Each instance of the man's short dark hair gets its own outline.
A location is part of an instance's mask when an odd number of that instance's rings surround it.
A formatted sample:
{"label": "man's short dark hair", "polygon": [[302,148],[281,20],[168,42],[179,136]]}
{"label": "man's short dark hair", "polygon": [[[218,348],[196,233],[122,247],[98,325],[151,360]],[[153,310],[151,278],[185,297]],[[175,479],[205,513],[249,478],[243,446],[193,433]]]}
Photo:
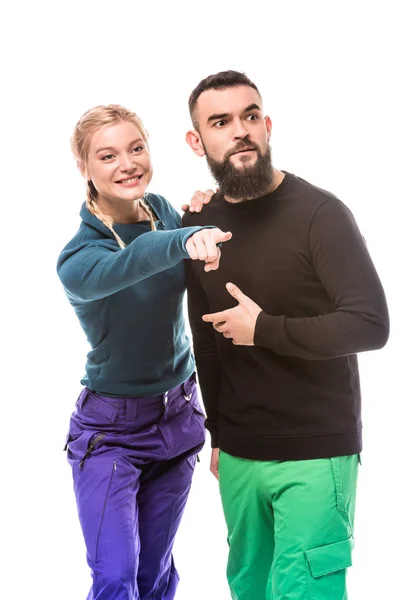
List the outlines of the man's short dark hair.
{"label": "man's short dark hair", "polygon": [[210,89],[225,89],[231,87],[236,87],[242,85],[246,85],[251,87],[260,93],[256,85],[243,73],[231,70],[228,70],[209,76],[201,81],[192,92],[189,99],[189,110],[193,125],[198,130],[198,123],[195,114],[195,109],[198,98],[204,92]]}

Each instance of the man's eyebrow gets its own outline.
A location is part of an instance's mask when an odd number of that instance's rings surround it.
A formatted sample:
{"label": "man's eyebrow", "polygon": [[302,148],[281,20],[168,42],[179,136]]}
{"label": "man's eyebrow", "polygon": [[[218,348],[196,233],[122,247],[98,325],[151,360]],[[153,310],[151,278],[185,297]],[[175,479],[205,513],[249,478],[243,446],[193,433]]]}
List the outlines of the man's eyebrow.
{"label": "man's eyebrow", "polygon": [[[106,150],[116,152],[116,149],[112,147],[104,147],[96,149],[96,154]],[[133,146],[135,144],[139,143],[143,143],[143,139],[139,138],[130,143],[129,146]]]}
{"label": "man's eyebrow", "polygon": [[254,110],[261,110],[259,106],[256,104],[254,103],[250,105],[244,110],[244,112],[248,112]]}
{"label": "man's eyebrow", "polygon": [[[208,123],[212,121],[218,120],[225,119],[229,117],[229,113],[224,113],[216,114],[217,113],[210,115],[207,120]],[[253,103],[244,109],[243,113],[249,112],[253,110],[261,110],[259,106],[257,104]]]}
{"label": "man's eyebrow", "polygon": [[223,113],[219,114],[213,114],[208,117],[207,122],[210,122],[216,120],[220,120],[228,117],[229,115],[229,113]]}

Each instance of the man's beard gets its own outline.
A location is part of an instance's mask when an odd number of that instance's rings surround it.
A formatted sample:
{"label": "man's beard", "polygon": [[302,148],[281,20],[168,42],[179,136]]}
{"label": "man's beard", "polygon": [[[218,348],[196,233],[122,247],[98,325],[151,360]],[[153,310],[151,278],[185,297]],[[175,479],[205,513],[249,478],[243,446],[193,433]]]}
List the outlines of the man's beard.
{"label": "man's beard", "polygon": [[[273,171],[270,147],[268,143],[266,153],[263,155],[258,145],[253,142],[247,142],[243,139],[237,146],[226,154],[222,161],[217,161],[210,156],[206,150],[206,157],[209,168],[219,187],[221,192],[226,196],[239,200],[247,200],[261,196],[266,193],[273,180]],[[230,159],[232,154],[245,148],[249,148],[254,149],[257,153],[257,158],[256,162],[250,165],[243,161],[243,166],[238,168],[233,165]]]}

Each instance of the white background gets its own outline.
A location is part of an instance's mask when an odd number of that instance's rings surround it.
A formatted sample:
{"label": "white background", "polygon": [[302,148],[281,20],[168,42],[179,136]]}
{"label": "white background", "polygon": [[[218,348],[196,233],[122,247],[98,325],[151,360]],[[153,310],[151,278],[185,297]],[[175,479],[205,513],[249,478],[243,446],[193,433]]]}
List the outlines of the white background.
{"label": "white background", "polygon": [[[91,583],[72,490],[71,474],[62,449],[70,414],[79,391],[88,347],[55,273],[55,264],[60,250],[77,229],[85,188],[70,154],[69,141],[74,124],[86,109],[102,103],[118,102],[138,112],[149,131],[155,174],[150,190],[164,194],[178,208],[196,190],[213,185],[205,164],[185,145],[184,134],[190,125],[186,101],[193,87],[205,76],[226,69],[244,70],[259,87],[273,124],[272,148],[275,166],[292,172],[338,195],[354,212],[386,290],[392,321],[392,336],[386,349],[360,357],[364,407],[364,453],[359,485],[354,566],[349,573],[350,600],[397,597],[400,529],[398,500],[399,338],[399,156],[398,31],[394,2],[222,1],[172,2],[92,2],[14,2],[1,13],[2,90],[1,95],[2,321],[1,499],[2,599],[83,600]],[[226,535],[216,482],[208,472],[209,451],[206,447],[195,475],[193,489],[176,543],[175,558],[182,578],[176,600],[228,600],[229,594],[225,581]]]}

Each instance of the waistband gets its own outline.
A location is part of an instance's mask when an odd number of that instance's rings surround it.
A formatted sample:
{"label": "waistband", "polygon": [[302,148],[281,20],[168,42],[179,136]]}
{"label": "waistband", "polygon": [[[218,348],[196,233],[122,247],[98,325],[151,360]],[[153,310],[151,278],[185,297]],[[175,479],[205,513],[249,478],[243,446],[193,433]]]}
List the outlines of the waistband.
{"label": "waistband", "polygon": [[87,387],[83,389],[76,403],[76,407],[81,409],[90,396],[98,403],[101,403],[101,412],[111,420],[114,420],[116,414],[124,414],[128,417],[136,417],[139,406],[149,409],[155,406],[159,406],[161,401],[165,405],[167,401],[173,400],[183,394],[186,400],[190,401],[193,391],[193,386],[197,381],[197,377],[194,371],[191,376],[181,384],[161,394],[154,396],[126,397],[115,397],[102,395]]}

